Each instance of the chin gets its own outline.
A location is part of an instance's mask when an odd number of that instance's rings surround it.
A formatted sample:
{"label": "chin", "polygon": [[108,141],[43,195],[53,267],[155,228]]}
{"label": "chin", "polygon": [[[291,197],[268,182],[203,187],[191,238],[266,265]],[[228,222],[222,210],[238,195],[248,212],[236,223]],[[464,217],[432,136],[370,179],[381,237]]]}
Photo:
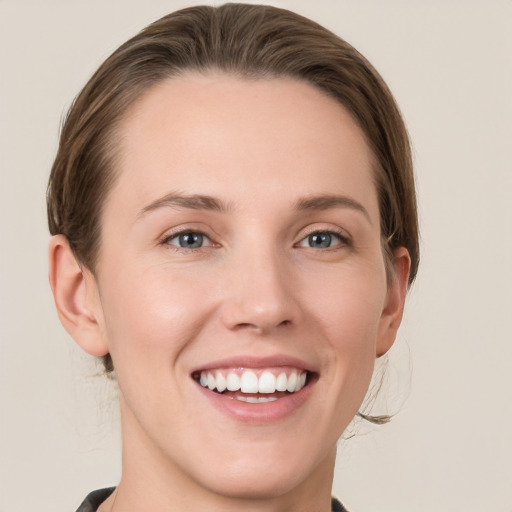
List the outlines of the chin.
{"label": "chin", "polygon": [[309,453],[300,444],[295,444],[288,450],[277,449],[270,453],[264,450],[248,449],[243,457],[232,453],[225,455],[222,462],[203,475],[203,486],[218,495],[222,495],[232,499],[249,500],[270,500],[279,498],[295,492],[303,486],[310,485],[313,477],[313,481],[321,481],[330,483],[329,478],[333,479],[327,468],[331,468],[336,455],[336,450],[335,446],[320,460]]}
{"label": "chin", "polygon": [[207,487],[216,494],[225,496],[232,499],[249,500],[258,500],[275,499],[286,495],[297,489],[308,476],[297,471],[297,467],[289,468],[281,468],[282,464],[273,464],[274,470],[268,466],[260,468],[238,468],[234,470],[228,470],[224,475],[216,474],[205,483]]}

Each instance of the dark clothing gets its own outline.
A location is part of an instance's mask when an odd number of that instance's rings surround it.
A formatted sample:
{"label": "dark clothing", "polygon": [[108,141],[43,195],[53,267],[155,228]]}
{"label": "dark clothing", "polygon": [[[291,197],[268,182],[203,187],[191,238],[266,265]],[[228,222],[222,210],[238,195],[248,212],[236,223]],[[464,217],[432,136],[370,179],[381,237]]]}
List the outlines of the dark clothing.
{"label": "dark clothing", "polygon": [[[111,495],[115,488],[111,487],[94,491],[89,494],[84,501],[77,510],[76,512],[96,512],[101,503],[107,499]],[[347,511],[336,498],[332,498],[332,512],[347,512]]]}
{"label": "dark clothing", "polygon": [[94,491],[89,494],[82,503],[79,507],[76,512],[96,512],[101,503],[107,499],[112,493],[115,489],[115,487],[111,487]]}
{"label": "dark clothing", "polygon": [[332,512],[348,512],[340,502],[334,497],[332,497],[331,502],[331,508]]}

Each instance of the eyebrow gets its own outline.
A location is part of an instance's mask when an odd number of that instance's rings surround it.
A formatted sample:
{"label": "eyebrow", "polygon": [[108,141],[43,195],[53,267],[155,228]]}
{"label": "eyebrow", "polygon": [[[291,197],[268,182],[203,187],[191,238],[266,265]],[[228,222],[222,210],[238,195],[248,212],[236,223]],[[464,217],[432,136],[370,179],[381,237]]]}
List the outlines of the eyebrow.
{"label": "eyebrow", "polygon": [[[227,212],[231,210],[231,206],[212,196],[199,194],[186,195],[178,192],[171,192],[154,201],[142,209],[137,216],[138,221],[147,213],[163,207],[213,211],[221,213]],[[323,194],[301,198],[296,202],[295,209],[299,211],[316,211],[327,210],[337,208],[349,208],[361,212],[366,218],[371,225],[372,223],[369,213],[363,205],[351,197],[342,195]]]}
{"label": "eyebrow", "polygon": [[211,196],[198,194],[186,195],[176,192],[171,192],[156,200],[143,208],[137,216],[138,221],[147,213],[163,207],[176,208],[181,208],[197,210],[207,210],[219,212],[225,212],[231,209],[229,206],[218,199]]}
{"label": "eyebrow", "polygon": [[366,218],[371,225],[372,221],[366,208],[360,203],[354,199],[348,196],[342,195],[322,194],[324,195],[318,195],[306,197],[298,200],[296,204],[296,209],[300,211],[311,210],[315,211],[326,210],[337,208],[346,208],[355,210],[361,212]]}

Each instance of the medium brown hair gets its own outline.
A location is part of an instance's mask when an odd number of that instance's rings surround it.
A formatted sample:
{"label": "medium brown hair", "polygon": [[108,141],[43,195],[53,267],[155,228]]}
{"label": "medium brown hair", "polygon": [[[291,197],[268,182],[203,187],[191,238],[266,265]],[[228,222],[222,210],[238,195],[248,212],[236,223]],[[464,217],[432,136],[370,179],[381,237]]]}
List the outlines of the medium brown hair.
{"label": "medium brown hair", "polygon": [[[219,7],[200,6],[184,9],[165,16],[150,25],[120,47],[103,63],[73,102],[62,128],[58,152],[52,168],[47,194],[49,232],[66,236],[79,262],[94,272],[101,235],[101,213],[106,197],[116,178],[116,130],[127,110],[144,92],[157,83],[190,70],[204,72],[214,70],[249,79],[285,77],[305,81],[339,101],[351,114],[362,130],[378,164],[375,175],[379,201],[382,243],[389,276],[394,249],[402,246],[408,249],[411,259],[410,284],[414,280],[419,262],[418,228],[414,182],[410,146],[406,129],[398,108],[386,84],[370,63],[348,43],[316,23],[290,11],[269,6],[240,4],[226,4]],[[107,370],[113,367],[107,355]]]}

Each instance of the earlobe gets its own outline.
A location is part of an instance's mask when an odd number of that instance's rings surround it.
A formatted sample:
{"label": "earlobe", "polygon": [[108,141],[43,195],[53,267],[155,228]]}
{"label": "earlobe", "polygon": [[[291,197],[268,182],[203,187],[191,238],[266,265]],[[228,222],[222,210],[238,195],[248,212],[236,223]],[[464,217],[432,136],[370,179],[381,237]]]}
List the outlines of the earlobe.
{"label": "earlobe", "polygon": [[60,321],[68,333],[72,336],[79,346],[91,355],[98,356],[106,355],[109,351],[99,322],[101,315],[101,306],[95,280],[89,271],[81,269],[65,235],[54,235],[51,240],[49,246],[49,280]]}
{"label": "earlobe", "polygon": [[389,287],[381,319],[379,333],[376,350],[376,356],[380,357],[386,353],[392,346],[395,340],[402,319],[411,265],[411,261],[409,253],[405,247],[400,247],[394,251],[394,271],[392,281]]}

